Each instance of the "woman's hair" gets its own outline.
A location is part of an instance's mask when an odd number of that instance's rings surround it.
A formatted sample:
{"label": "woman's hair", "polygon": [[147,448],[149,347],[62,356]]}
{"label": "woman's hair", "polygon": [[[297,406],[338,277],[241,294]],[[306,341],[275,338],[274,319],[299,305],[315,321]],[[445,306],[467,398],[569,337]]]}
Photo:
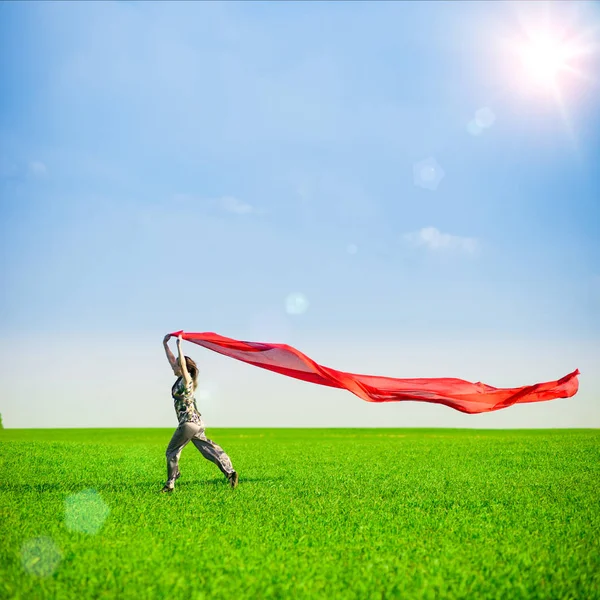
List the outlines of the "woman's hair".
{"label": "woman's hair", "polygon": [[184,356],[188,372],[194,381],[194,385],[196,385],[199,372],[198,367],[194,360],[187,356]]}

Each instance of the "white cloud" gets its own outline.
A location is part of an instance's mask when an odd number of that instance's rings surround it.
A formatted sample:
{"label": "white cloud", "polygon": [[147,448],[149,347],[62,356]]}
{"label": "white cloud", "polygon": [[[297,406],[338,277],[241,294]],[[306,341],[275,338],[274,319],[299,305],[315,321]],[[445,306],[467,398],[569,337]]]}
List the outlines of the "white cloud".
{"label": "white cloud", "polygon": [[404,235],[404,240],[411,245],[419,247],[425,247],[433,251],[442,251],[447,250],[474,253],[478,245],[476,238],[463,237],[441,232],[436,227],[426,227],[416,232],[412,232]]}
{"label": "white cloud", "polygon": [[33,161],[29,163],[29,170],[30,174],[36,177],[41,177],[45,176],[48,172],[48,168],[43,162],[39,161]]}
{"label": "white cloud", "polygon": [[220,198],[215,202],[224,210],[228,212],[241,215],[244,214],[258,213],[263,212],[247,203],[231,196],[225,196]]}
{"label": "white cloud", "polygon": [[208,198],[197,195],[184,193],[178,193],[171,196],[171,201],[176,206],[189,206],[197,205],[212,206],[229,213],[241,215],[254,214],[264,214],[264,210],[256,207],[233,196],[223,196],[215,198]]}

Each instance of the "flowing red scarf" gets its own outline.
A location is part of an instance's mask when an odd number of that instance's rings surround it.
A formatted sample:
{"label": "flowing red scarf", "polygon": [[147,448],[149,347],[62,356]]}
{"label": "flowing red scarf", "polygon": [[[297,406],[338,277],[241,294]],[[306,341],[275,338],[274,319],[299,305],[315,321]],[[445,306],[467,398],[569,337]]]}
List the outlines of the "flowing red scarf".
{"label": "flowing red scarf", "polygon": [[404,379],[347,373],[320,365],[293,347],[283,344],[249,342],[232,339],[213,333],[187,333],[180,331],[170,334],[176,337],[181,335],[183,339],[237,360],[291,377],[313,383],[348,390],[364,400],[371,402],[387,402],[408,400],[442,404],[465,413],[472,414],[494,411],[519,403],[536,402],[571,397],[577,393],[579,369],[558,380],[514,388],[496,388],[479,382],[474,383],[454,378],[426,378]]}

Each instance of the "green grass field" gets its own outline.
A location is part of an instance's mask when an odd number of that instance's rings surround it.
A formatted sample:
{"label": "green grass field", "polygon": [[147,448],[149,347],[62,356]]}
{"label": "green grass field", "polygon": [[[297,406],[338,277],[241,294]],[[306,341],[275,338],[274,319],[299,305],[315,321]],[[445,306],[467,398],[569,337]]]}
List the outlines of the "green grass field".
{"label": "green grass field", "polygon": [[226,449],[240,474],[240,486],[232,491],[216,467],[205,460],[191,444],[184,449],[180,464],[182,476],[173,495],[158,493],[165,478],[164,454],[172,429],[114,430],[0,430],[1,485],[0,490],[0,594],[1,598],[259,598],[564,598],[583,599],[600,598],[600,430],[513,431],[350,429],[307,430],[209,429],[207,434]]}

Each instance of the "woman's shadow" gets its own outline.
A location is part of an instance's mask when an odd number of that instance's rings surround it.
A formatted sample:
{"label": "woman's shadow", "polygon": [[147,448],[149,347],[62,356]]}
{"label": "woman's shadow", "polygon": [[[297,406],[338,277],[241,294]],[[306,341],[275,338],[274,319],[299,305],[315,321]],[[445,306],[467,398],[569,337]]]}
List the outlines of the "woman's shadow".
{"label": "woman's shadow", "polygon": [[[156,480],[131,483],[114,481],[103,483],[96,481],[89,481],[81,480],[76,483],[58,482],[26,482],[22,483],[14,482],[5,482],[0,484],[0,489],[21,494],[33,493],[37,494],[62,492],[73,493],[79,492],[84,489],[92,489],[97,491],[120,492],[129,489],[155,491],[160,490],[164,482],[161,478]],[[225,478],[213,478],[208,480],[196,479],[177,481],[176,488],[189,489],[198,487],[225,486],[229,485]],[[274,477],[240,477],[238,486],[274,483],[283,480],[284,476]]]}
{"label": "woman's shadow", "polygon": [[[178,480],[174,489],[187,489],[217,486],[229,486],[228,481],[224,478],[214,478],[205,480],[202,479]],[[238,487],[260,484],[264,485],[269,483],[273,484],[284,479],[283,475],[274,477],[239,477]],[[133,484],[128,484],[127,487],[133,487],[138,490],[143,489],[154,491],[159,487],[160,488],[163,484],[162,480],[158,481],[155,480],[150,482],[146,481]],[[109,483],[96,486],[97,491],[105,490],[110,491],[116,491],[123,490],[124,485],[116,483]]]}
{"label": "woman's shadow", "polygon": [[[194,486],[205,486],[224,485],[228,486],[229,484],[227,480],[223,478],[212,478],[214,479],[204,480],[195,479],[189,480],[178,480],[175,487]],[[250,484],[280,481],[284,479],[283,475],[275,477],[240,477],[238,485],[239,486],[250,483]]]}

